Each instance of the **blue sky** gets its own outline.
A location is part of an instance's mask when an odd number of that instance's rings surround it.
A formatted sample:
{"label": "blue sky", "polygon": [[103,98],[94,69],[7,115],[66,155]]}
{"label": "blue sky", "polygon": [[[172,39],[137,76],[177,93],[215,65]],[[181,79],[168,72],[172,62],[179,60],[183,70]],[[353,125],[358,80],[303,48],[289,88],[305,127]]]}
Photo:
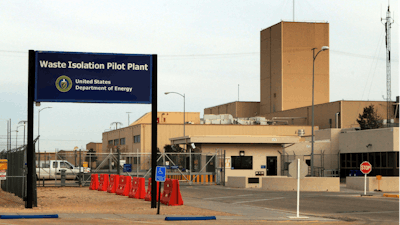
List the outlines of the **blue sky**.
{"label": "blue sky", "polygon": [[[237,100],[237,87],[240,83],[240,101],[260,101],[259,64],[259,31],[282,21],[293,21],[293,0],[265,1],[0,1],[1,24],[0,45],[0,99],[1,103],[0,122],[0,151],[6,147],[6,120],[11,118],[14,131],[18,122],[27,118],[27,66],[29,49],[57,51],[158,54],[158,111],[182,111],[182,98],[177,95],[163,95],[167,90],[186,94],[186,111],[203,113],[204,108]],[[295,21],[327,21],[330,25],[330,100],[383,100],[382,95],[386,95],[386,78],[384,28],[380,20],[387,9],[387,1],[370,0],[336,1],[305,0],[295,2]],[[50,103],[42,103],[41,107],[35,107],[35,136],[37,132],[37,110],[46,107],[52,107],[41,112],[40,130],[41,138],[40,151],[53,151],[57,148],[69,150],[76,146],[84,148],[87,142],[101,142],[101,134],[114,122],[121,122],[125,127],[128,123],[127,112],[132,112],[129,117],[131,122],[152,109],[150,105],[115,104]],[[398,1],[391,1],[391,11],[395,13],[395,22],[392,26],[392,100],[398,95],[399,38],[398,33],[399,24],[396,20],[398,13]],[[22,126],[18,135],[18,144],[22,143]],[[13,148],[15,145],[15,132],[13,132]]]}

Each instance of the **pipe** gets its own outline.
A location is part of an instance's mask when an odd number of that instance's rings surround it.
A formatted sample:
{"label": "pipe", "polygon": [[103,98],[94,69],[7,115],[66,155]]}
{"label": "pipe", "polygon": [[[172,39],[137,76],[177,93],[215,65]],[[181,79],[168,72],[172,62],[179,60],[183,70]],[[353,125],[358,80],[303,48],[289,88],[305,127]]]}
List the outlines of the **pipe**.
{"label": "pipe", "polygon": [[340,112],[337,112],[335,115],[335,121],[336,129],[338,129],[338,124],[339,126],[338,121],[340,119],[338,119]]}

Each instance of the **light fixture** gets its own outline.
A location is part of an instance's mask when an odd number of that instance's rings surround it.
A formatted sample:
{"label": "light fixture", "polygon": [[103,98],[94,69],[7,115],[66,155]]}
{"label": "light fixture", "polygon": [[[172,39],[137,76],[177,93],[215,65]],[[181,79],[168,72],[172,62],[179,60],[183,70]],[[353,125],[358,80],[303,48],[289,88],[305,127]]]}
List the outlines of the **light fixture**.
{"label": "light fixture", "polygon": [[239,155],[241,156],[245,156],[245,152],[244,151],[240,151]]}

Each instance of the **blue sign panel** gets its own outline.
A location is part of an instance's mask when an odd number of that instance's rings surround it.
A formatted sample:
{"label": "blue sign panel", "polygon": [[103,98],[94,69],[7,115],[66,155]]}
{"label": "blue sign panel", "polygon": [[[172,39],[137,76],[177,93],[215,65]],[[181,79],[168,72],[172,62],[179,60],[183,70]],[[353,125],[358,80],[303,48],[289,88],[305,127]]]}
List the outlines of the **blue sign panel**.
{"label": "blue sign panel", "polygon": [[132,164],[124,164],[123,167],[123,172],[132,172]]}
{"label": "blue sign panel", "polygon": [[261,169],[265,169],[266,167],[266,165],[261,165]]}
{"label": "blue sign panel", "polygon": [[77,102],[100,103],[140,103],[151,104],[152,55],[138,55],[95,53],[52,52],[36,51],[36,64],[35,101],[40,102]]}
{"label": "blue sign panel", "polygon": [[157,166],[156,169],[156,181],[159,182],[165,182],[166,176],[166,168],[162,166]]}

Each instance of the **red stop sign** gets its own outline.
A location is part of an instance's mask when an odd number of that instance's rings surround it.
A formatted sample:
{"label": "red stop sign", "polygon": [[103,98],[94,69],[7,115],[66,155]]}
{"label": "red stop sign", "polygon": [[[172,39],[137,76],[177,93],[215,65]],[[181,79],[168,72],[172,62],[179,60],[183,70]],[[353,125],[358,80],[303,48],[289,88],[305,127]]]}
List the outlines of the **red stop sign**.
{"label": "red stop sign", "polygon": [[369,174],[372,170],[372,165],[367,161],[365,161],[361,163],[360,166],[360,171],[364,174]]}

